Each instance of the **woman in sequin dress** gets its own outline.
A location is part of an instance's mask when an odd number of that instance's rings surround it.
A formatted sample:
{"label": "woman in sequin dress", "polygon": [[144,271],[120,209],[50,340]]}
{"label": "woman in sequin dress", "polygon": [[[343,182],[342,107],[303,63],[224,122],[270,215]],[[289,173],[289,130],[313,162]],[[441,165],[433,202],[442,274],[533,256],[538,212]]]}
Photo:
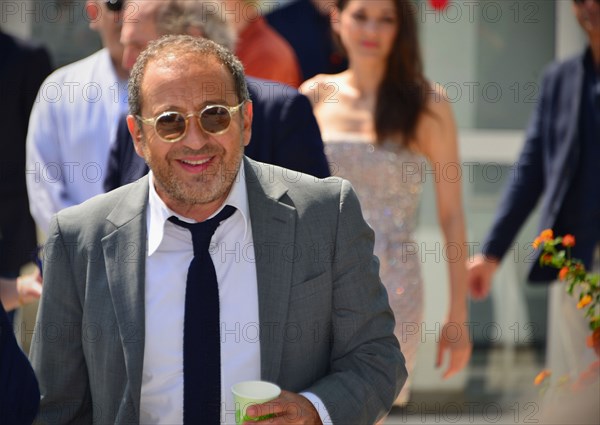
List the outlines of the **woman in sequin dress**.
{"label": "woman in sequin dress", "polygon": [[[436,365],[440,367],[445,353],[449,351],[449,361],[443,377],[448,378],[462,369],[469,361],[471,350],[467,327],[466,251],[464,219],[462,208],[460,176],[448,172],[459,165],[455,123],[450,106],[444,94],[434,89],[423,75],[417,38],[414,5],[407,0],[337,0],[337,7],[332,14],[332,26],[349,56],[349,69],[339,74],[317,76],[305,82],[300,89],[311,100],[325,143],[332,174],[349,179],[358,193],[366,219],[374,229],[376,237],[375,251],[381,261],[381,278],[388,291],[390,303],[396,317],[396,335],[406,358],[409,376],[414,367],[418,347],[425,335],[421,330],[423,311],[423,292],[418,245],[413,239],[422,183],[425,177],[435,179],[436,198],[438,215],[447,246],[459,247],[449,263],[450,298],[448,313],[439,335]],[[410,388],[407,382],[396,403],[403,404],[408,401]]]}

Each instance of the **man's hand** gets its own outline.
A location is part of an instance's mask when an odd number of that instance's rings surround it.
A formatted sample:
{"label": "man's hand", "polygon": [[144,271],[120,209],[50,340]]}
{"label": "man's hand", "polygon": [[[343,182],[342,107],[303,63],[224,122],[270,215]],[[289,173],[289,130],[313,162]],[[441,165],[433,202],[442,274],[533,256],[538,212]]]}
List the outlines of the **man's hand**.
{"label": "man's hand", "polygon": [[17,278],[9,279],[0,278],[0,300],[7,312],[39,299],[42,291],[42,278],[38,268],[34,272],[28,275],[24,275]]}
{"label": "man's hand", "polygon": [[42,279],[39,268],[36,268],[35,271],[30,274],[18,277],[16,281],[16,287],[18,294],[19,305],[26,305],[40,298],[42,290]]}
{"label": "man's hand", "polygon": [[245,422],[246,425],[262,424],[277,425],[290,425],[294,424],[311,425],[323,425],[317,411],[310,401],[303,396],[298,394],[282,390],[281,394],[278,398],[262,404],[249,406],[246,413],[249,417],[258,417],[271,414],[275,414],[276,416],[262,421],[254,422]]}
{"label": "man's hand", "polygon": [[492,278],[499,264],[499,260],[495,258],[485,256],[481,254],[478,254],[470,259],[467,264],[467,279],[471,297],[475,300],[481,300],[486,298],[489,294],[491,288]]}

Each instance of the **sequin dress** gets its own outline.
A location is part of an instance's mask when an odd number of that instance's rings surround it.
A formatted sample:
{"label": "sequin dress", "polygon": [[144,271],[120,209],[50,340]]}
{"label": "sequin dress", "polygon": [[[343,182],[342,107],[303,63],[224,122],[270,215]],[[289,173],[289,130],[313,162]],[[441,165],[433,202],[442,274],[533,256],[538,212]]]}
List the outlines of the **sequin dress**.
{"label": "sequin dress", "polygon": [[417,351],[421,338],[420,326],[423,314],[423,292],[418,245],[413,239],[416,223],[425,166],[424,157],[392,142],[379,145],[347,135],[326,140],[325,147],[332,175],[344,178],[350,181],[357,192],[365,218],[375,232],[375,253],[380,261],[380,276],[387,290],[390,304],[396,319],[395,333],[400,343],[409,374],[409,378],[395,404],[407,403],[410,392],[410,376],[415,364]]}

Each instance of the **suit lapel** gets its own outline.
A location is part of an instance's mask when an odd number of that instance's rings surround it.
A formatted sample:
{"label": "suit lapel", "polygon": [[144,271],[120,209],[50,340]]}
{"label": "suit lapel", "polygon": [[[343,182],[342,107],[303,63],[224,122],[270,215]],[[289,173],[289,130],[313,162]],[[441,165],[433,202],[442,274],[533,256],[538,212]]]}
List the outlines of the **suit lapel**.
{"label": "suit lapel", "polygon": [[259,317],[261,329],[261,379],[275,382],[279,375],[284,334],[287,318],[293,265],[293,261],[285,261],[285,252],[291,258],[295,240],[296,209],[278,201],[288,190],[274,178],[277,168],[245,159],[244,162],[256,260],[259,308]]}
{"label": "suit lapel", "polygon": [[118,324],[125,361],[125,365],[131,389],[131,394],[136,414],[139,413],[145,336],[145,282],[146,232],[146,218],[145,214],[148,196],[148,178],[145,177],[132,185],[130,189],[106,219],[116,226],[116,230],[106,236],[102,240],[108,283]]}

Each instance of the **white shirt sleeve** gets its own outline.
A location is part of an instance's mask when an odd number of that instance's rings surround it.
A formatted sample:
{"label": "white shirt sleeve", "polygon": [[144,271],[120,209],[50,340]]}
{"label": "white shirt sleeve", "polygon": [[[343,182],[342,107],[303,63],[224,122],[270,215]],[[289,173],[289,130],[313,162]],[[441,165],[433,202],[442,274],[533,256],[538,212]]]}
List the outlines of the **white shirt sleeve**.
{"label": "white shirt sleeve", "polygon": [[318,396],[311,392],[302,392],[300,394],[309,400],[313,405],[317,411],[321,420],[324,425],[332,425],[333,423],[329,415],[327,408]]}
{"label": "white shirt sleeve", "polygon": [[73,204],[65,197],[64,174],[64,167],[59,139],[60,127],[57,121],[58,103],[53,103],[44,98],[44,85],[53,83],[46,80],[42,86],[32,109],[29,124],[26,146],[26,182],[31,214],[39,228],[47,234],[51,217],[60,210]]}

